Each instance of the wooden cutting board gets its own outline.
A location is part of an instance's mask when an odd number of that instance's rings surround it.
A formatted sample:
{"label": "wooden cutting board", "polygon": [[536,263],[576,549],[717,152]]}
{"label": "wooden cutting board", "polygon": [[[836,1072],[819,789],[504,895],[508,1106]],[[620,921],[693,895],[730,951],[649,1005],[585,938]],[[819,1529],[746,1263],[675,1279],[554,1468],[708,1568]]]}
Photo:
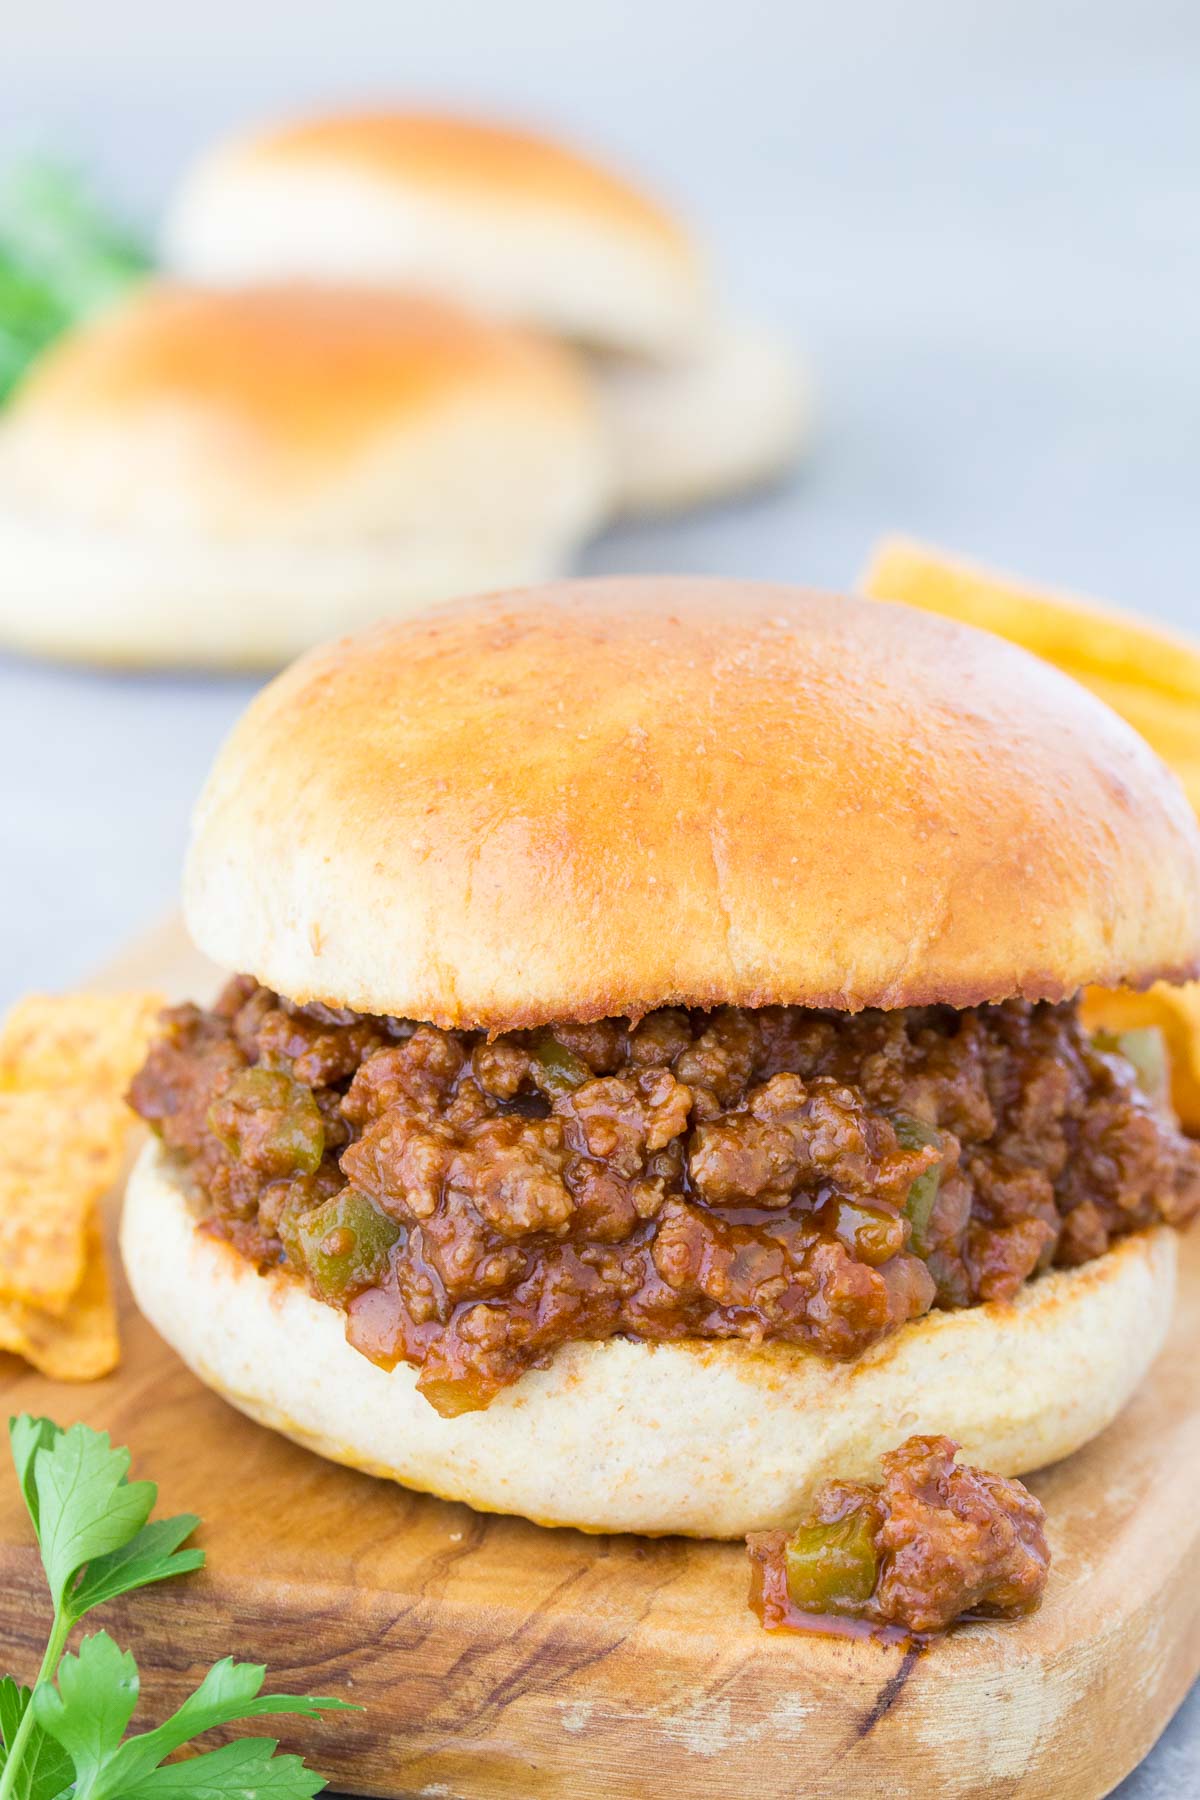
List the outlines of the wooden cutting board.
{"label": "wooden cutting board", "polygon": [[[345,1695],[365,1710],[311,1724],[282,1719],[270,1727],[344,1789],[357,1794],[475,1800],[720,1800],[888,1796],[1098,1800],[1152,1745],[1200,1669],[1200,1380],[1200,1233],[1185,1253],[1181,1305],[1169,1346],[1128,1412],[1093,1446],[1030,1482],[1048,1507],[1055,1566],[1043,1611],[1019,1625],[970,1625],[920,1656],[871,1644],[764,1634],[746,1608],[747,1562],[739,1545],[581,1535],[473,1513],[325,1463],[246,1420],[200,1385],[123,1298],[123,1365],[110,1379],[83,1387],[55,1385],[0,1357],[5,1406],[102,1426],[133,1448],[135,1473],[159,1481],[161,1510],[201,1512],[206,1572],[113,1606],[104,1622],[140,1659],[150,1717],[162,1716],[211,1660],[229,1652],[270,1663],[271,1686]],[[40,1573],[13,1480],[0,1480],[0,1665],[32,1678],[48,1621]],[[104,985],[150,985],[207,996],[214,978],[169,924],[107,972]]]}

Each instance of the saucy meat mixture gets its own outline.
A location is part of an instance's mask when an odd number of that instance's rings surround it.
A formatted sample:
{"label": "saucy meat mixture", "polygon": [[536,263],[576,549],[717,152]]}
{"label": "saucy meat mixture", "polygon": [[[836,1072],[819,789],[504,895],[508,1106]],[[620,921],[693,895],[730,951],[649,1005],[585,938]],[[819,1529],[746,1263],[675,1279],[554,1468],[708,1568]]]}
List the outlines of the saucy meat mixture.
{"label": "saucy meat mixture", "polygon": [[792,1008],[655,1011],[637,1022],[564,1023],[499,1037],[292,1003],[238,976],[211,1010],[173,1008],[130,1097],[186,1173],[206,1227],[260,1266],[288,1264],[319,1298],[346,1310],[349,1341],[386,1368],[402,1359],[420,1367],[419,1389],[442,1414],[476,1409],[566,1341],[609,1337],[779,1340],[850,1358],[926,1310],[1010,1297],[1038,1271],[1099,1257],[1117,1236],[1163,1219],[1180,1225],[1200,1209],[1200,1151],[1140,1088],[1129,1060],[1083,1030],[1073,1005],[1026,1004],[839,1014]]}
{"label": "saucy meat mixture", "polygon": [[1050,1565],[1043,1506],[1020,1482],[954,1462],[957,1445],[943,1436],[914,1437],[881,1459],[882,1485],[830,1480],[819,1490],[813,1512],[791,1535],[778,1531],[751,1534],[747,1541],[752,1564],[751,1603],[767,1629],[828,1629],[832,1619],[853,1620],[922,1636],[943,1631],[960,1616],[1014,1618],[1033,1612],[1041,1602]]}

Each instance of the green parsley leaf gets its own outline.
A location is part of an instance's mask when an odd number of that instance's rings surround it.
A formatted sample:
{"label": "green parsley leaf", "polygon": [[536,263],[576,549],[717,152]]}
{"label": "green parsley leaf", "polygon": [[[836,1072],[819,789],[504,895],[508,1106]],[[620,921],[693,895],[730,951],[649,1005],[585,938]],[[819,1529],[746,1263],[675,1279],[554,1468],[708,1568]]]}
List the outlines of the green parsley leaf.
{"label": "green parsley leaf", "polygon": [[73,1762],[76,1797],[98,1792],[97,1783],[118,1749],[137,1702],[140,1681],[134,1656],[121,1650],[104,1631],[83,1639],[77,1655],[65,1654],[60,1662],[56,1686],[40,1685],[32,1702],[37,1723],[61,1745]]}
{"label": "green parsley leaf", "polygon": [[[35,1724],[26,1742],[12,1792],[15,1800],[55,1800],[74,1780],[74,1771],[70,1757],[56,1741]],[[0,1772],[7,1764],[8,1752],[30,1704],[31,1690],[6,1676],[0,1682]]]}
{"label": "green parsley leaf", "polygon": [[17,1684],[11,1676],[0,1677],[0,1768],[7,1759],[8,1749],[27,1707],[30,1696],[30,1690]]}
{"label": "green parsley leaf", "polygon": [[194,1548],[182,1551],[178,1548],[200,1523],[198,1515],[182,1514],[166,1519],[149,1522],[126,1544],[102,1556],[91,1558],[69,1597],[69,1608],[73,1619],[77,1620],[94,1607],[141,1587],[198,1569],[205,1563],[204,1551]]}
{"label": "green parsley leaf", "polygon": [[44,348],[63,332],[112,302],[150,269],[149,247],[113,220],[95,201],[86,183],[74,170],[42,161],[29,161],[8,170],[0,184],[0,404]]}
{"label": "green parsley leaf", "polygon": [[310,1800],[325,1789],[328,1784],[294,1755],[276,1756],[277,1740],[252,1738],[241,1740],[181,1762],[162,1767],[122,1793],[121,1800]]}
{"label": "green parsley leaf", "polygon": [[25,1502],[40,1543],[38,1498],[34,1474],[36,1454],[41,1449],[50,1447],[62,1434],[61,1429],[48,1419],[24,1414],[9,1419],[9,1428],[11,1452]]}
{"label": "green parsley leaf", "polygon": [[194,1738],[216,1727],[269,1714],[315,1715],[327,1710],[358,1710],[335,1698],[261,1694],[265,1667],[226,1658],[214,1665],[193,1694],[155,1730],[125,1737],[139,1696],[137,1662],[102,1631],[84,1638],[76,1655],[64,1651],[71,1626],[94,1607],[132,1590],[201,1567],[203,1551],[181,1547],[200,1521],[191,1514],[150,1522],[157,1489],[151,1481],[129,1482],[129,1450],[112,1448],[108,1436],[78,1423],[65,1431],[49,1420],[24,1416],[9,1421],[13,1458],[54,1601],[54,1622],[33,1694],[6,1677],[0,1684],[0,1800],[234,1800],[309,1800],[326,1786],[297,1756],[276,1757],[277,1741],[251,1738],[174,1762],[166,1761]]}
{"label": "green parsley leaf", "polygon": [[[155,1729],[127,1740],[112,1754],[98,1785],[87,1786],[81,1770],[76,1800],[123,1800],[170,1755],[189,1741],[214,1727],[268,1714],[297,1714],[310,1718],[325,1710],[355,1710],[339,1700],[319,1697],[260,1694],[266,1667],[225,1658],[210,1669],[197,1689],[174,1714]],[[39,1721],[70,1749],[65,1732],[73,1729],[70,1718],[38,1712]]]}
{"label": "green parsley leaf", "polygon": [[[153,1483],[127,1483],[128,1451],[111,1451],[107,1437],[79,1424],[66,1434],[50,1420],[24,1415],[9,1421],[12,1454],[31,1519],[41,1541],[39,1482],[44,1478],[56,1494],[55,1521],[59,1521],[64,1510],[63,1484],[74,1478],[92,1498],[92,1511],[98,1502],[106,1526],[124,1517],[121,1540],[102,1553],[90,1534],[83,1576],[62,1596],[63,1609],[73,1624],[94,1607],[146,1585],[202,1567],[205,1553],[197,1549],[179,1550],[201,1521],[189,1513],[136,1526],[148,1494],[147,1513],[157,1494]],[[59,1530],[51,1549],[57,1566],[72,1556]],[[53,1452],[56,1464],[43,1476],[39,1475],[41,1452]],[[118,1488],[123,1488],[116,1510],[104,1499]],[[68,1508],[73,1517],[79,1502],[72,1500]],[[74,1570],[61,1570],[68,1582],[79,1566]]]}
{"label": "green parsley leaf", "polygon": [[83,1564],[125,1547],[145,1525],[158,1493],[154,1483],[127,1481],[130,1458],[128,1449],[112,1449],[108,1435],[77,1424],[37,1451],[33,1460],[42,1560],[56,1610],[70,1613],[70,1587]]}

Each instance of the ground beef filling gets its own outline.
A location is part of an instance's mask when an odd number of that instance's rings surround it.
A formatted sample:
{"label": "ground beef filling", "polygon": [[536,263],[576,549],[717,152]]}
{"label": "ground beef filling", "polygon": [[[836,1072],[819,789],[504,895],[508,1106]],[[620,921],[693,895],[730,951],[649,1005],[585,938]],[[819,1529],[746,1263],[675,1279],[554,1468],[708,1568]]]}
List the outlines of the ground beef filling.
{"label": "ground beef filling", "polygon": [[847,1015],[786,1008],[657,1011],[640,1020],[557,1025],[497,1038],[289,1002],[239,976],[211,1010],[172,1008],[130,1096],[185,1171],[207,1228],[263,1267],[285,1262],[323,1299],[346,1310],[349,1340],[380,1365],[417,1364],[420,1390],[444,1414],[477,1408],[565,1342],[621,1334],[651,1341],[689,1337],[787,1341],[850,1358],[928,1309],[1009,1297],[1038,1270],[1094,1259],[1119,1235],[1163,1219],[1181,1224],[1200,1208],[1200,1153],[1139,1090],[1130,1063],[1088,1039],[1073,1007],[1016,1003],[964,1011],[935,1008]]}
{"label": "ground beef filling", "polygon": [[779,1531],[751,1534],[747,1541],[752,1565],[751,1603],[767,1629],[823,1629],[836,1620],[852,1620],[922,1636],[944,1631],[960,1617],[1017,1618],[1040,1606],[1050,1565],[1043,1507],[1021,1482],[955,1463],[956,1444],[943,1437],[914,1437],[881,1459],[881,1484],[830,1481],[819,1490],[813,1513],[791,1534]]}

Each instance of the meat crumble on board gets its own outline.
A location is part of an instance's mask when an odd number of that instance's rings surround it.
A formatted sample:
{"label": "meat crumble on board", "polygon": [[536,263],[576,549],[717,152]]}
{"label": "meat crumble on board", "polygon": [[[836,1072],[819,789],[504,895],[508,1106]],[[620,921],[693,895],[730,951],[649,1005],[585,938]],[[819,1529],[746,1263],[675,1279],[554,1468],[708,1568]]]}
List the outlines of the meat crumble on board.
{"label": "meat crumble on board", "polygon": [[747,1539],[752,1568],[751,1605],[766,1628],[825,1631],[864,1625],[883,1634],[922,1638],[943,1632],[961,1617],[1020,1618],[1038,1609],[1050,1566],[1043,1507],[1021,1482],[954,1462],[957,1446],[944,1436],[914,1437],[881,1458],[882,1482],[829,1481],[818,1491],[812,1513],[790,1534],[780,1531],[753,1533]]}

